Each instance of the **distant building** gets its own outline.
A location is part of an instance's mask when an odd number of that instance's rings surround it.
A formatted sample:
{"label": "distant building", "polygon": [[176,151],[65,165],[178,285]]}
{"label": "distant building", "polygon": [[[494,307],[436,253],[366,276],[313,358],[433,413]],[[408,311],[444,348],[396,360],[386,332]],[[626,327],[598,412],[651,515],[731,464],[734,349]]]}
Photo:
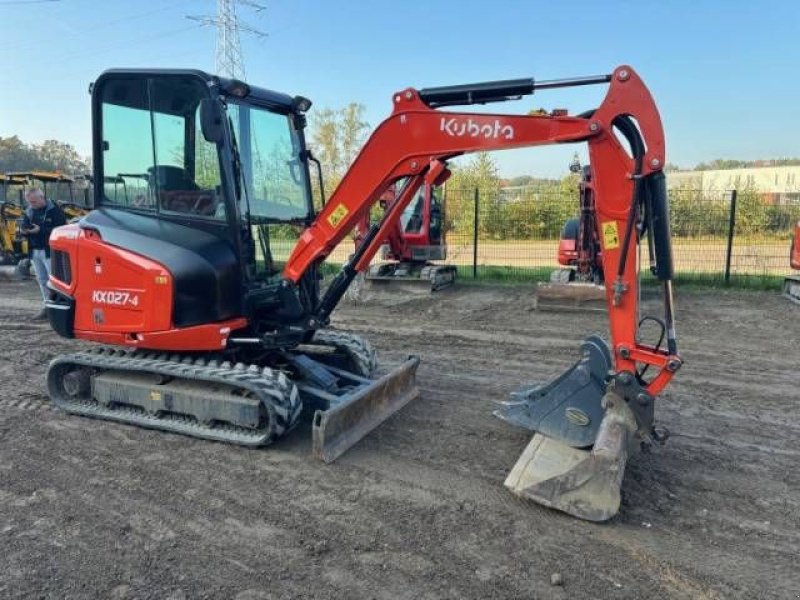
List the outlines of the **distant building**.
{"label": "distant building", "polygon": [[695,171],[675,171],[667,174],[667,184],[669,189],[689,189],[707,191],[716,191],[749,188],[753,188],[761,194],[768,203],[775,204],[800,204],[800,166],[777,166],[775,167],[764,167]]}

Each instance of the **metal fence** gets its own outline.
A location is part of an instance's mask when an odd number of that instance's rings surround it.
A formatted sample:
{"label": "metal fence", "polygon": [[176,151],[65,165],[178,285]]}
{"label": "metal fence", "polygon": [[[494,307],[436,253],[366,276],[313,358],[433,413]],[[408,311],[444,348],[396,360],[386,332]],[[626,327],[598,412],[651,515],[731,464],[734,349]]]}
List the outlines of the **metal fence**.
{"label": "metal fence", "polygon": [[[770,283],[789,271],[788,254],[792,228],[800,219],[800,204],[779,204],[753,190],[700,190],[674,189],[669,191],[674,258],[677,277],[712,282],[728,282],[746,278],[758,278]],[[557,267],[557,247],[561,229],[567,219],[578,217],[578,198],[574,191],[552,187],[548,189],[526,188],[486,190],[446,188],[445,205],[448,257],[447,262],[459,266],[464,276],[535,281],[549,278],[550,271]],[[649,265],[644,251],[642,269]]]}

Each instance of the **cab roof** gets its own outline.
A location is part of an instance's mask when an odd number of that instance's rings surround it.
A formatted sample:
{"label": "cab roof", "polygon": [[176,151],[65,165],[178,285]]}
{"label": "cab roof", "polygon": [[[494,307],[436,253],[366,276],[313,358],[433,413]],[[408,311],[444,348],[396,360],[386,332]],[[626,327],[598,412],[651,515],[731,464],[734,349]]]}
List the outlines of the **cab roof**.
{"label": "cab roof", "polygon": [[283,112],[294,112],[294,97],[287,94],[270,90],[249,84],[239,80],[217,76],[198,69],[134,69],[122,68],[105,70],[90,87],[91,92],[108,80],[169,77],[191,77],[202,81],[205,85],[221,95],[233,98],[244,98],[249,103],[262,106],[266,108]]}

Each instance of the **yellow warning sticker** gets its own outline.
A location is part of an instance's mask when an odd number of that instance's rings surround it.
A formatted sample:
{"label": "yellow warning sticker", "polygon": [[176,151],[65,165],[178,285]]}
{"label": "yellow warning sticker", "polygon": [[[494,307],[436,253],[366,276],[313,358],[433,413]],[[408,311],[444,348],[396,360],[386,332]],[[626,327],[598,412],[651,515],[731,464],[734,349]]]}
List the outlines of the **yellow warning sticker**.
{"label": "yellow warning sticker", "polygon": [[604,249],[615,249],[619,247],[619,239],[617,222],[615,221],[602,222],[603,245]]}
{"label": "yellow warning sticker", "polygon": [[336,228],[341,221],[349,214],[349,211],[345,205],[340,203],[330,214],[327,219],[329,223],[332,227]]}
{"label": "yellow warning sticker", "polygon": [[150,397],[151,401],[160,401],[161,399],[161,393],[157,391],[151,391],[150,393]]}

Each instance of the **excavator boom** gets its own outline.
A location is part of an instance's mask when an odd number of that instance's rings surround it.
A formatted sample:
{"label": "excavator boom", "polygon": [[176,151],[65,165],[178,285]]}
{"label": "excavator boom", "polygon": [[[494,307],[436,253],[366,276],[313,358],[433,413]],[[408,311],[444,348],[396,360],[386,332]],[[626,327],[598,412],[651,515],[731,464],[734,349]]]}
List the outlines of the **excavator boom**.
{"label": "excavator boom", "polygon": [[[287,281],[298,282],[311,266],[324,259],[391,185],[403,178],[401,188],[379,224],[370,229],[321,300],[315,316],[324,323],[355,276],[367,266],[421,186],[434,184],[445,170],[447,160],[466,153],[553,144],[584,142],[589,146],[596,225],[600,240],[611,343],[590,337],[584,345],[582,358],[552,385],[523,387],[495,415],[536,434],[505,484],[516,493],[589,520],[605,520],[616,514],[619,506],[621,478],[628,455],[643,441],[662,437],[653,424],[655,399],[683,363],[677,352],[671,280],[673,271],[665,177],[665,139],[659,115],[650,93],[633,69],[621,65],[611,75],[544,82],[519,80],[424,90],[406,89],[393,95],[394,112],[376,129],[314,223],[301,236],[282,272]],[[607,96],[598,108],[579,117],[559,114],[506,115],[451,112],[440,107],[506,101],[541,89],[608,83]],[[663,317],[651,317],[664,331],[657,345],[640,342],[639,271],[638,244],[644,234],[648,235],[653,273],[663,286]]]}
{"label": "excavator boom", "polygon": [[[284,279],[296,283],[313,264],[325,259],[394,181],[405,178],[401,191],[379,225],[369,233],[321,302],[320,317],[326,318],[353,276],[369,263],[420,186],[436,180],[445,168],[444,161],[466,153],[574,142],[587,142],[594,176],[595,206],[601,239],[613,353],[617,371],[635,373],[638,363],[648,364],[660,371],[645,387],[651,395],[659,394],[680,365],[674,331],[671,284],[672,268],[663,167],[665,159],[664,135],[658,111],[648,89],[631,67],[621,65],[611,75],[541,83],[542,88],[609,82],[607,97],[590,118],[566,116],[481,114],[446,112],[432,108],[443,104],[496,101],[519,95],[521,86],[517,79],[506,84],[479,84],[473,94],[467,86],[418,91],[410,88],[394,94],[394,113],[377,127],[314,222],[301,235],[283,270]],[[651,232],[656,238],[657,277],[664,282],[667,349],[659,349],[636,342],[638,303],[637,223],[645,196],[650,206]],[[613,128],[630,134],[640,153],[634,158],[629,156]],[[538,88],[531,80],[529,93]]]}

